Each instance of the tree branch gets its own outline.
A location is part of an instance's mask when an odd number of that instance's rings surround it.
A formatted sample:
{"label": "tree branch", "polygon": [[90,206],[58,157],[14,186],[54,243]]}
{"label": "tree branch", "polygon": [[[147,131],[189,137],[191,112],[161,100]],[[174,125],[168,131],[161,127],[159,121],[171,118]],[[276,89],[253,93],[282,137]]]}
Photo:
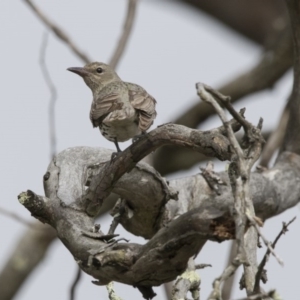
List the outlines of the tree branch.
{"label": "tree branch", "polygon": [[116,69],[118,63],[125,49],[128,42],[129,37],[132,31],[132,29],[135,17],[136,8],[138,1],[139,0],[128,0],[127,14],[126,17],[124,24],[123,31],[121,35],[120,39],[112,56],[109,62],[109,65],[114,69]]}
{"label": "tree branch", "polygon": [[78,285],[78,284],[80,281],[82,273],[81,269],[78,267],[76,271],[76,275],[70,289],[70,298],[68,299],[73,300],[77,299],[76,298],[75,295],[76,289]]}
{"label": "tree branch", "polygon": [[[260,292],[260,280],[261,280],[264,268],[269,257],[271,252],[270,248],[268,248],[260,264],[259,264],[254,287],[254,294]],[[275,239],[271,246],[271,249],[274,249],[280,237],[288,231],[288,226],[295,221],[296,217],[295,217],[287,223],[283,222],[282,227],[282,229]]]}
{"label": "tree branch", "polygon": [[[85,202],[89,206],[84,208],[89,214],[93,215],[102,204],[102,203],[112,190],[115,184],[124,173],[130,172],[137,162],[161,146],[169,144],[181,146],[192,149],[201,153],[218,158],[222,160],[230,159],[231,154],[228,151],[229,141],[224,135],[224,128],[221,127],[211,131],[203,132],[195,130],[180,125],[168,124],[159,127],[141,138],[126,149],[115,159],[107,162],[100,172],[96,171],[93,175],[93,179],[85,184],[88,188],[86,192],[85,199],[90,200]],[[165,201],[169,200],[171,197],[167,191]],[[235,129],[239,129],[240,126],[235,122]],[[108,174],[114,174],[113,177]]]}
{"label": "tree branch", "polygon": [[[166,193],[166,186],[155,171],[144,163],[140,163],[128,173],[124,174],[114,186],[113,192],[118,194],[121,198],[127,200],[127,211],[121,219],[121,224],[128,230],[136,235],[153,238],[144,245],[109,241],[102,233],[96,234],[91,230],[94,226],[94,219],[78,208],[78,200],[87,201],[83,196],[85,192],[83,187],[87,177],[87,166],[99,163],[99,169],[110,158],[111,152],[105,149],[82,147],[68,149],[58,154],[55,161],[51,163],[48,169],[49,175],[48,180],[44,182],[46,194],[51,201],[47,200],[45,204],[52,213],[51,223],[56,229],[60,238],[75,258],[82,270],[98,279],[100,284],[104,285],[111,281],[116,281],[146,288],[171,281],[184,271],[189,258],[199,252],[207,240],[220,241],[234,238],[235,228],[231,214],[233,199],[228,177],[226,173],[218,174],[227,185],[221,187],[221,196],[212,192],[202,175],[197,175],[170,181],[169,188],[179,190],[178,200],[169,200],[166,204],[162,204]],[[290,153],[282,153],[274,168],[260,173],[252,173],[250,183],[250,190],[257,216],[265,219],[275,215],[298,203],[300,190],[297,180],[300,176],[300,159],[297,155]],[[29,210],[33,210],[32,201],[36,198],[26,192],[21,198],[27,200],[22,202]],[[42,211],[41,217],[35,209],[35,217],[46,219]],[[54,173],[57,168],[58,174]]]}
{"label": "tree branch", "polygon": [[67,44],[74,54],[80,58],[84,63],[87,63],[91,61],[89,57],[84,53],[75,45],[64,31],[51,21],[48,18],[31,0],[24,0],[24,1],[32,10],[36,15],[56,36],[56,37],[62,41]]}
{"label": "tree branch", "polygon": [[[32,227],[27,228],[25,232],[22,232],[21,236],[14,250],[0,274],[0,280],[1,300],[10,300],[14,298],[20,287],[28,277],[28,276],[44,257],[49,246],[56,237],[56,232],[52,227],[44,225],[37,221],[33,229]],[[26,262],[20,266],[16,261]],[[34,256],[32,254],[34,250]]]}
{"label": "tree branch", "polygon": [[[220,285],[232,275],[242,263],[245,268],[245,278],[247,294],[250,294],[254,285],[254,275],[256,272],[256,246],[257,236],[251,232],[246,234],[247,215],[255,215],[253,204],[250,193],[249,185],[251,168],[258,158],[259,158],[262,146],[261,145],[263,140],[260,133],[262,125],[262,119],[256,128],[243,118],[235,111],[230,102],[230,97],[225,96],[209,87],[199,82],[196,86],[198,94],[202,100],[212,105],[226,128],[228,137],[234,154],[231,158],[229,168],[229,174],[230,182],[234,199],[234,205],[233,216],[235,224],[235,237],[237,245],[237,254],[230,264],[219,277],[215,279],[213,286],[214,288],[209,299],[220,299],[221,295]],[[223,104],[234,118],[243,126],[245,133],[242,150],[235,136],[224,112],[219,103]]]}
{"label": "tree branch", "polygon": [[226,2],[218,1],[192,0],[177,0],[177,1],[190,4],[194,8],[199,9],[207,13],[239,33],[262,45],[265,45],[273,34],[284,26],[285,16],[285,8],[281,0],[267,0],[263,1],[257,0],[252,0],[251,2],[243,1],[227,0]]}
{"label": "tree branch", "polygon": [[13,212],[7,210],[1,207],[0,208],[0,214],[17,221],[18,222],[22,223],[22,224],[27,226],[30,227],[38,229],[33,222],[30,222],[23,218],[17,214]]}
{"label": "tree branch", "polygon": [[40,65],[45,82],[49,89],[51,95],[50,97],[48,109],[49,126],[50,146],[50,159],[52,159],[56,153],[56,143],[57,143],[55,127],[55,105],[57,98],[57,91],[49,73],[45,60],[47,46],[48,40],[48,33],[45,33],[42,42],[40,52]]}
{"label": "tree branch", "polygon": [[[277,41],[273,48],[266,51],[257,65],[250,70],[231,81],[227,84],[218,89],[223,95],[230,95],[231,99],[231,103],[234,103],[243,97],[256,92],[272,87],[292,65],[292,44],[289,30],[285,30],[284,33],[279,36]],[[174,121],[174,123],[181,124],[195,129],[199,124],[215,113],[214,109],[210,106],[204,103],[198,103],[187,111]]]}
{"label": "tree branch", "polygon": [[187,295],[189,291],[192,294],[193,300],[199,300],[200,296],[199,295],[200,285],[201,281],[200,277],[197,273],[195,263],[193,258],[190,258],[188,262],[188,266],[186,270],[179,276],[177,278],[174,284],[172,292],[172,296],[171,300],[178,300],[187,299]]}
{"label": "tree branch", "polygon": [[[289,28],[286,28],[278,37],[273,47],[266,50],[259,62],[252,68],[243,74],[238,76],[228,83],[218,89],[223,94],[231,96],[231,103],[235,103],[244,97],[268,88],[272,88],[277,81],[281,78],[292,65],[292,42]],[[199,154],[190,152],[183,148],[165,147],[158,150],[154,156],[154,166],[159,172],[163,174],[189,168],[203,159]],[[197,102],[174,121],[174,123],[184,125],[188,127],[195,128],[210,117],[215,114],[213,107],[203,102]],[[177,162],[173,166],[173,161]]]}
{"label": "tree branch", "polygon": [[114,290],[114,286],[113,282],[110,282],[106,287],[109,295],[109,299],[112,300],[122,300],[121,298],[117,296]]}
{"label": "tree branch", "polygon": [[[226,300],[230,300],[232,298],[231,295],[233,291],[234,278],[235,278],[236,273],[234,273],[225,281],[223,286],[222,289],[222,299]],[[229,243],[231,243],[228,259],[227,266],[229,266],[236,256],[236,245],[235,241],[233,241]]]}
{"label": "tree branch", "polygon": [[299,1],[295,0],[286,0],[287,5],[292,27],[293,38],[294,54],[294,81],[292,93],[290,101],[289,110],[289,115],[290,115],[287,127],[282,150],[285,151],[290,151],[295,153],[300,154],[300,95],[300,88],[299,90],[300,82],[300,5]]}

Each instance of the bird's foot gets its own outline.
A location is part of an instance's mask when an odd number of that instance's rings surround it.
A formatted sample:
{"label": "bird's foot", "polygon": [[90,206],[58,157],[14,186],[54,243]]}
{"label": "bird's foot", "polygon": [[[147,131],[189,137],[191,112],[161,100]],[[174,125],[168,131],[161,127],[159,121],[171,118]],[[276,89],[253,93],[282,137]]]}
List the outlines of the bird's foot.
{"label": "bird's foot", "polygon": [[147,134],[146,132],[142,132],[142,133],[137,135],[132,138],[132,143],[134,143],[138,141],[140,140],[138,139],[140,139]]}
{"label": "bird's foot", "polygon": [[118,158],[122,153],[123,152],[113,152],[111,156],[111,160],[110,161],[112,162]]}

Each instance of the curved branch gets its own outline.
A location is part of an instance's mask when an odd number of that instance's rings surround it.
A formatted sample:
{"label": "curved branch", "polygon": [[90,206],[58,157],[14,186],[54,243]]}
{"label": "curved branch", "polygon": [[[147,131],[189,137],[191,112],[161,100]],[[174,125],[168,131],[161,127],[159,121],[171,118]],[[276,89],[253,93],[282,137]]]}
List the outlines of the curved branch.
{"label": "curved branch", "polygon": [[127,14],[126,17],[124,25],[122,34],[114,52],[109,62],[109,65],[116,69],[118,63],[123,53],[128,42],[129,37],[132,31],[132,29],[135,17],[136,8],[138,0],[128,0]]}

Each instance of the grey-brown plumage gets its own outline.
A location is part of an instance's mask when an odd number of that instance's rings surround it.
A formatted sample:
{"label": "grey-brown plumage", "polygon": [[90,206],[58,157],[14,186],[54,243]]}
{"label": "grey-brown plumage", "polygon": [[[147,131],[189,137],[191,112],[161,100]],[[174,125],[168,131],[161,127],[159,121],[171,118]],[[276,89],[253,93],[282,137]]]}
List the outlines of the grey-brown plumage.
{"label": "grey-brown plumage", "polygon": [[141,87],[135,84],[123,82],[116,73],[110,66],[103,63],[95,62],[88,64],[82,68],[69,68],[68,70],[81,76],[92,91],[93,95],[93,100],[90,112],[90,119],[94,127],[98,127],[105,138],[115,143],[118,151],[121,151],[117,143],[126,141],[142,133],[146,132],[152,124],[156,116],[155,106],[157,101]]}

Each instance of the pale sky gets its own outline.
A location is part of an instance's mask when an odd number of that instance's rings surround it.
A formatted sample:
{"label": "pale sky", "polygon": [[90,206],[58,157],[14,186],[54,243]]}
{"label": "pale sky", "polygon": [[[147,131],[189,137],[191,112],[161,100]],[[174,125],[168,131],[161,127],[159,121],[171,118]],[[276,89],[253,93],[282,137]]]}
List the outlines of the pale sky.
{"label": "pale sky", "polygon": [[[251,67],[260,57],[261,48],[229,30],[205,15],[172,1],[145,0],[140,2],[135,25],[130,41],[118,69],[118,73],[123,80],[139,84],[157,99],[158,116],[153,127],[171,121],[196,100],[195,82],[202,81],[216,88]],[[22,1],[0,1],[1,76],[1,100],[0,121],[1,145],[0,149],[2,194],[0,206],[32,221],[29,212],[17,202],[17,195],[22,191],[29,189],[43,195],[42,177],[49,162],[48,107],[49,91],[43,79],[38,61],[42,38],[46,29]],[[66,46],[50,34],[46,58],[48,68],[58,92],[56,111],[56,123],[58,151],[74,146],[100,146],[114,149],[114,145],[106,140],[91,125],[88,117],[92,94],[80,78],[66,71],[66,68],[83,65]],[[117,0],[111,1],[100,0],[74,1],[60,0],[44,1],[35,1],[47,15],[69,33],[74,42],[95,60],[107,62],[119,37],[124,18],[126,1]],[[17,295],[16,300],[39,299],[42,292],[44,300],[68,299],[69,287],[75,275],[76,265],[72,257],[60,241],[56,241],[50,248],[47,256]],[[267,265],[269,282],[263,287],[268,290],[275,287],[284,299],[293,299],[299,294],[298,279],[300,244],[296,242],[298,223],[297,219],[286,235],[279,241],[276,251],[286,264],[282,269],[272,257]],[[254,95],[237,104],[236,109],[247,106],[246,117],[256,124],[261,115],[264,119],[264,127],[270,129],[276,124],[292,84],[292,78],[290,72],[271,90]],[[201,299],[206,299],[210,292],[213,279],[221,274],[227,260],[228,243],[219,244],[210,242],[203,248],[196,262],[209,263],[214,267],[201,270]],[[24,230],[24,226],[0,214],[1,227],[0,268],[4,265],[17,240]],[[86,274],[78,287],[77,299],[108,299],[105,287],[98,287],[89,282],[93,279]],[[288,221],[299,212],[300,208],[296,207],[266,222],[264,233],[272,241],[281,228],[282,221]],[[140,293],[135,288],[115,283],[117,294],[124,299],[141,299]],[[209,129],[219,125],[220,121],[215,117],[208,120],[200,129]],[[140,243],[146,242],[141,238],[134,238],[119,227],[116,232]],[[190,170],[172,176],[185,176],[198,173],[198,165]],[[101,223],[104,228],[108,228],[112,217],[106,216]],[[155,299],[163,299],[163,289],[158,287],[154,290],[158,295]],[[237,284],[233,299],[244,296],[244,291],[240,292]],[[121,149],[125,148],[129,143],[121,143]],[[260,257],[266,251],[259,249]]]}

